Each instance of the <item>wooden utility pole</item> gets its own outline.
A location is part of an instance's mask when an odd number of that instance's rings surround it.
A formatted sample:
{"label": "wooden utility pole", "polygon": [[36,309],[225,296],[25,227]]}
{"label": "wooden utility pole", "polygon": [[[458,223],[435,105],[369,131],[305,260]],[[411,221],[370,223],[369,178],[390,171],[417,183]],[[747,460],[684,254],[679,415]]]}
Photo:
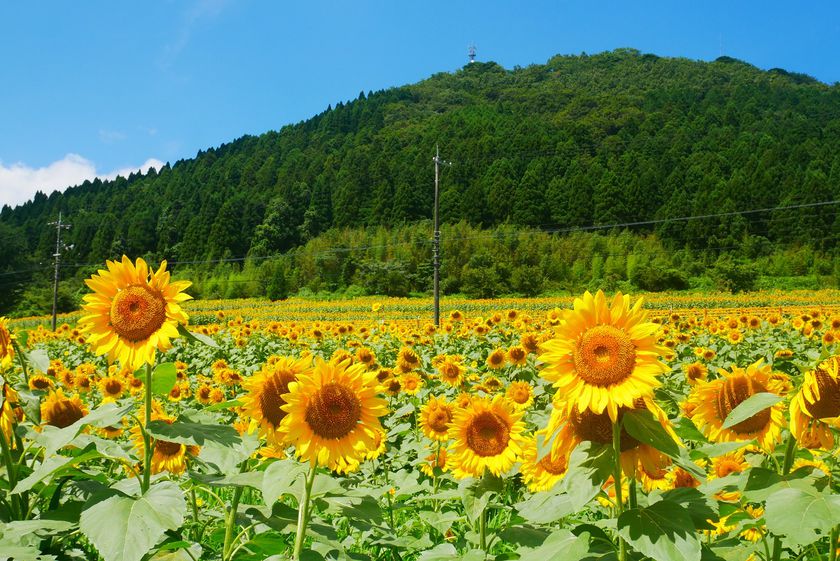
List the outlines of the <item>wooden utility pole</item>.
{"label": "wooden utility pole", "polygon": [[434,299],[434,323],[436,327],[440,327],[440,295],[439,290],[440,268],[440,241],[439,218],[439,196],[440,164],[451,166],[451,162],[447,162],[440,159],[439,152],[439,148],[436,144],[436,153],[433,159],[435,166],[434,212],[433,262],[434,268],[434,279],[433,283]]}
{"label": "wooden utility pole", "polygon": [[49,223],[50,226],[55,226],[57,231],[56,244],[56,250],[53,256],[55,261],[54,284],[53,298],[52,317],[52,330],[56,331],[57,313],[57,293],[59,277],[59,264],[61,253],[63,247],[61,244],[61,233],[62,229],[69,229],[72,225],[62,222],[61,212],[59,211],[58,221]]}

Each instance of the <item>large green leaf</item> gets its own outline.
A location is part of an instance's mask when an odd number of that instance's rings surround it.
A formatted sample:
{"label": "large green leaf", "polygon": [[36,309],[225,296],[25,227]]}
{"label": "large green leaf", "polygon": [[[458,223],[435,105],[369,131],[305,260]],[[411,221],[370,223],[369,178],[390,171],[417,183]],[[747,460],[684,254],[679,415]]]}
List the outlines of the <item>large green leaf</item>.
{"label": "large green leaf", "polygon": [[179,325],[178,328],[179,334],[192,343],[200,343],[213,348],[219,348],[219,344],[215,340],[208,336],[200,333],[190,332],[184,325]]}
{"label": "large green leaf", "polygon": [[762,392],[753,395],[741,403],[728,414],[722,428],[730,428],[746,420],[767,408],[771,407],[783,399],[783,398],[775,394],[767,392]]}
{"label": "large green leaf", "polygon": [[517,551],[520,555],[520,561],[577,561],[583,558],[588,551],[589,540],[587,533],[577,536],[567,529],[559,529],[552,532],[541,545],[535,548],[528,548],[522,547]]}
{"label": "large green leaf", "polygon": [[58,455],[50,456],[25,478],[17,483],[17,484],[11,492],[15,494],[19,494],[29,490],[38,483],[44,481],[48,482],[55,477],[80,464],[91,459],[101,457],[100,453],[96,450],[94,445],[90,444],[76,456],[69,457]]}
{"label": "large green leaf", "polygon": [[549,491],[534,494],[532,497],[513,505],[514,507],[524,519],[531,523],[544,524],[554,522],[578,511],[580,507],[574,502],[568,493],[562,493]]}
{"label": "large green leaf", "polygon": [[574,449],[569,458],[569,466],[560,488],[567,493],[573,512],[581,509],[597,495],[612,472],[613,467],[612,452],[610,447],[595,444],[591,442],[583,442]]}
{"label": "large green leaf", "polygon": [[44,373],[48,371],[50,364],[50,360],[46,350],[42,349],[36,349],[29,352],[27,356],[29,364],[33,367],[34,370]]}
{"label": "large green leaf", "polygon": [[139,498],[118,495],[114,495],[95,504],[82,512],[79,526],[81,531],[97,549],[105,561],[140,561],[155,545],[163,536],[167,530],[177,530],[183,523],[186,510],[186,505],[182,490],[174,482],[164,481],[154,485]]}
{"label": "large green leaf", "polygon": [[168,362],[156,365],[152,373],[152,383],[151,385],[152,393],[156,395],[168,395],[174,386],[177,380],[177,371],[174,362]]}
{"label": "large green leaf", "polygon": [[480,479],[464,481],[459,487],[461,494],[461,499],[465,509],[467,516],[472,523],[476,522],[488,504],[492,494],[500,492],[503,488],[503,479],[488,473]]}
{"label": "large green leaf", "polygon": [[618,532],[633,548],[656,561],[701,561],[701,543],[691,519],[679,504],[664,500],[645,508],[638,508],[627,510],[619,516],[617,523]]}
{"label": "large green leaf", "polygon": [[182,417],[171,424],[160,420],[150,422],[147,429],[150,435],[157,439],[189,445],[203,446],[206,441],[212,441],[223,445],[232,446],[242,442],[239,434],[233,426],[226,425],[195,423]]}
{"label": "large green leaf", "polygon": [[265,470],[261,489],[263,494],[264,502],[270,506],[284,494],[295,494],[297,491],[297,481],[306,474],[306,466],[293,460],[288,459],[276,461],[270,465]]}
{"label": "large green leaf", "polygon": [[772,533],[785,536],[788,543],[799,546],[805,546],[828,535],[832,527],[840,521],[840,495],[819,492],[814,489],[802,489],[788,488],[777,491],[768,497],[766,502],[765,517],[767,527]]}
{"label": "large green leaf", "polygon": [[647,444],[672,457],[679,455],[679,446],[654,417],[651,412],[645,409],[641,409],[626,412],[622,419],[623,426],[629,435],[642,443]]}
{"label": "large green leaf", "polygon": [[50,426],[45,426],[40,434],[35,437],[36,441],[45,447],[45,457],[53,456],[56,451],[70,443],[79,434],[83,427],[90,425],[101,428],[116,425],[134,408],[134,403],[119,404],[110,402],[102,405],[89,414],[67,427],[60,429]]}

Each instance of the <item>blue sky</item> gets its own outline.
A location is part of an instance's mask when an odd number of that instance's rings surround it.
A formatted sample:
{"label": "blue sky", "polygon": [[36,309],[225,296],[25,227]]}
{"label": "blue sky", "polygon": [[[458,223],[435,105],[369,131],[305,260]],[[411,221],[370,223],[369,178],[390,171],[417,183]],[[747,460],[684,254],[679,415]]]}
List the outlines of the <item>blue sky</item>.
{"label": "blue sky", "polygon": [[684,1],[424,2],[376,1],[286,3],[281,1],[213,0],[122,2],[84,0],[0,3],[0,204],[19,204],[40,188],[48,192],[94,176],[110,177],[130,169],[191,157],[200,149],[218,145],[245,134],[257,134],[308,118],[334,102],[355,98],[359,92],[412,83],[440,71],[455,71],[467,61],[467,46],[477,44],[479,61],[493,60],[508,68],[543,62],[555,54],[593,53],[626,46],[660,55],[712,60],[722,53],[766,69],[776,67],[806,73],[828,83],[840,82],[840,2]]}

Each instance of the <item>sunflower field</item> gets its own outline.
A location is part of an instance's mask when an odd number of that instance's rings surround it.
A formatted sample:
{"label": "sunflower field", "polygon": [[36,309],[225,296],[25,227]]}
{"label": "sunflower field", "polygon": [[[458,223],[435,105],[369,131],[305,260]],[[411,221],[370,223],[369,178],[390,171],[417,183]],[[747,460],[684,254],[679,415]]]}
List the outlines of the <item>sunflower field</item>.
{"label": "sunflower field", "polygon": [[572,299],[447,301],[439,327],[428,321],[422,302],[397,299],[290,303],[189,301],[189,282],[172,280],[164,262],[156,269],[124,257],[90,277],[84,307],[53,332],[32,319],[0,322],[0,560],[413,560],[613,560],[764,561],[837,559],[840,548],[840,444],[840,306],[835,292],[732,296],[584,294]]}

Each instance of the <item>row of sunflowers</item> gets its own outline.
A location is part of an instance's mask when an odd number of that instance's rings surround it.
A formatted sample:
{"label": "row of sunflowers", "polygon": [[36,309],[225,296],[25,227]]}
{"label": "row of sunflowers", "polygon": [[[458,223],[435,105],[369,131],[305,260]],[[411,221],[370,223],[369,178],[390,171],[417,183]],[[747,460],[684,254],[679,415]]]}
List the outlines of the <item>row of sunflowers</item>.
{"label": "row of sunflowers", "polygon": [[[124,257],[92,276],[79,320],[53,331],[0,321],[0,559],[103,559],[107,561],[153,559],[421,559],[545,559],[764,560],[837,558],[840,505],[837,433],[840,428],[840,314],[830,302],[756,300],[741,307],[695,308],[663,303],[653,311],[626,295],[585,294],[569,303],[538,307],[457,303],[439,325],[385,314],[396,302],[372,301],[345,319],[312,314],[302,319],[244,316],[229,302],[212,312],[204,303],[189,304],[188,282],[172,280],[164,262],[156,269]],[[188,315],[199,308],[208,317],[198,325]]]}

